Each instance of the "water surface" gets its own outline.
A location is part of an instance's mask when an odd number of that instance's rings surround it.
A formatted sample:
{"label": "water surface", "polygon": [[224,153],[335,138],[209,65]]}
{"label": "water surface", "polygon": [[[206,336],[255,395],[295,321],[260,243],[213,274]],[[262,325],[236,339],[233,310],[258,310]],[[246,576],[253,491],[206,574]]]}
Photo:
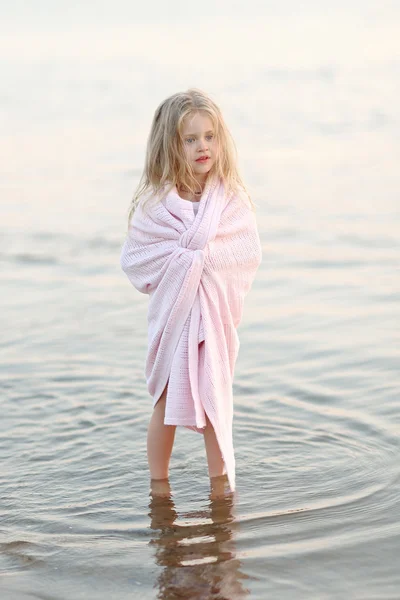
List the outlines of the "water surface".
{"label": "water surface", "polygon": [[[82,8],[41,3],[42,13],[17,12],[19,2],[0,10],[1,20],[10,27],[1,42],[3,133],[1,140],[2,219],[0,224],[2,393],[0,496],[0,593],[3,600],[30,599],[221,598],[372,599],[399,599],[400,509],[399,412],[400,302],[399,122],[398,118],[399,64],[394,55],[393,23],[399,15],[395,3],[353,2],[351,11],[340,1],[325,14],[314,1],[301,13],[292,2],[281,3],[280,11],[256,2],[246,10],[232,6],[230,26],[222,30],[223,10],[208,25],[209,36],[194,40],[189,32],[198,17],[188,6],[173,24],[161,5],[156,19],[142,6],[135,22],[127,3],[117,2],[113,13],[101,10],[95,23]],[[221,105],[237,142],[242,171],[255,200],[264,256],[239,329],[241,345],[235,376],[235,441],[238,491],[236,500],[210,501],[202,437],[188,430],[178,431],[171,467],[172,499],[161,501],[149,497],[145,442],[151,403],[144,382],[147,299],[132,288],[118,265],[129,201],[140,172],[152,112],[164,96],[192,85],[205,88]],[[192,59],[199,48],[204,50],[202,65]]]}

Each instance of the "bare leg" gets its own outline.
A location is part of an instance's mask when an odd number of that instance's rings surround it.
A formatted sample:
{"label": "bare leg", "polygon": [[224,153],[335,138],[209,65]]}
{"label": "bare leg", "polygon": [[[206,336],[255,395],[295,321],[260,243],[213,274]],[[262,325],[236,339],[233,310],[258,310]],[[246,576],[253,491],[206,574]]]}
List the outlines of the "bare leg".
{"label": "bare leg", "polygon": [[176,426],[172,425],[164,425],[165,407],[167,390],[168,384],[164,390],[154,409],[148,428],[147,445],[148,462],[150,471],[151,480],[164,480],[168,478],[169,464],[174,441]]}
{"label": "bare leg", "polygon": [[217,477],[223,475],[224,471],[224,463],[214,430],[212,425],[207,416],[206,417],[206,421],[207,425],[204,431],[204,436],[205,444],[208,466],[209,477],[212,478]]}
{"label": "bare leg", "polygon": [[226,497],[229,489],[229,485],[227,476],[224,472],[224,463],[214,429],[207,416],[206,417],[207,426],[204,431],[204,436],[207,458],[210,481],[210,487],[211,491],[210,496],[211,499],[217,499]]}

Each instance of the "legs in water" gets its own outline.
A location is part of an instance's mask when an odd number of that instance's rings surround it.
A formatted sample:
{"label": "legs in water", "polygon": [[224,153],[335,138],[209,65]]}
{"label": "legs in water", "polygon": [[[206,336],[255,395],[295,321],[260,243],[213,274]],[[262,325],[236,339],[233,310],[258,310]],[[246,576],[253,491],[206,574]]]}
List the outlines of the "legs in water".
{"label": "legs in water", "polygon": [[226,496],[229,485],[227,476],[224,472],[224,463],[214,429],[207,415],[206,418],[206,427],[204,431],[204,436],[210,482],[210,499],[216,499],[221,498]]}
{"label": "legs in water", "polygon": [[204,431],[204,437],[207,459],[209,476],[210,478],[220,476],[224,473],[224,463],[219,446],[214,429],[207,415],[206,416],[206,427]]}
{"label": "legs in water", "polygon": [[[164,495],[169,496],[171,491],[169,481],[169,465],[175,436],[176,426],[164,424],[165,409],[168,384],[167,384],[153,411],[148,429],[147,442],[147,451],[151,482],[151,493],[154,495]],[[211,492],[219,496],[224,493],[227,483],[227,477],[224,471],[224,463],[214,429],[208,417],[206,415],[206,427],[204,430],[204,437],[211,488]]]}
{"label": "legs in water", "polygon": [[174,441],[176,426],[170,425],[164,425],[164,420],[166,399],[168,383],[161,396],[153,410],[153,413],[148,427],[147,444],[147,451],[151,482],[151,487],[152,493],[159,494],[169,494],[170,490],[168,478],[169,470],[169,464]]}

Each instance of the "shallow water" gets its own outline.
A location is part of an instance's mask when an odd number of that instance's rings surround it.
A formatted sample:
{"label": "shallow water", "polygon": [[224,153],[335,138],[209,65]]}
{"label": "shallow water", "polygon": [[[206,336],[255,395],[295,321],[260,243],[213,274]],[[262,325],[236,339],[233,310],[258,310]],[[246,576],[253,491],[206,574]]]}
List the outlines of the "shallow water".
{"label": "shallow water", "polygon": [[[0,103],[7,113],[1,141],[2,217],[0,226],[2,393],[0,429],[0,591],[2,600],[42,599],[209,598],[399,599],[400,595],[400,398],[399,394],[400,340],[400,210],[398,190],[399,123],[396,113],[400,72],[391,47],[392,22],[399,9],[387,2],[385,15],[367,1],[344,20],[341,1],[327,18],[315,8],[298,16],[274,13],[264,6],[264,37],[250,37],[247,26],[261,27],[255,16],[237,14],[231,30],[247,39],[246,48],[238,51],[229,30],[225,32],[228,55],[221,45],[206,74],[180,54],[175,36],[162,57],[155,47],[143,51],[143,29],[158,36],[169,18],[161,12],[156,23],[143,7],[142,25],[127,26],[115,11],[108,30],[100,17],[96,26],[75,8],[70,16],[62,1],[56,14],[26,15],[17,26],[26,36],[2,36],[4,90]],[[144,380],[147,298],[135,292],[118,266],[128,203],[142,164],[143,150],[153,109],[164,96],[190,85],[206,88],[220,101],[237,142],[242,168],[256,204],[264,259],[247,302],[239,333],[241,345],[235,376],[235,442],[238,492],[235,501],[210,501],[202,436],[186,430],[178,431],[171,467],[172,500],[150,500],[144,440],[151,407]],[[305,32],[317,32],[299,49],[296,41]],[[3,19],[16,28],[17,17],[1,10]],[[184,13],[181,22],[188,25],[194,15]]]}

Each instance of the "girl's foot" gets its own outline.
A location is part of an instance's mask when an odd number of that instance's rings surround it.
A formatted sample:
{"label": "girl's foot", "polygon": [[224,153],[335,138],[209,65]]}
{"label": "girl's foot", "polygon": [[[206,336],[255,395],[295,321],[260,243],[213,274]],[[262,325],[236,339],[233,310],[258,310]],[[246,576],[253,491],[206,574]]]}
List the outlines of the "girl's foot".
{"label": "girl's foot", "polygon": [[229,496],[233,496],[233,492],[230,489],[228,479],[226,474],[221,475],[210,478],[210,499],[212,500],[229,497]]}
{"label": "girl's foot", "polygon": [[169,478],[165,478],[163,479],[151,479],[150,484],[150,495],[154,497],[164,497],[166,498],[171,496],[171,487],[169,482]]}

